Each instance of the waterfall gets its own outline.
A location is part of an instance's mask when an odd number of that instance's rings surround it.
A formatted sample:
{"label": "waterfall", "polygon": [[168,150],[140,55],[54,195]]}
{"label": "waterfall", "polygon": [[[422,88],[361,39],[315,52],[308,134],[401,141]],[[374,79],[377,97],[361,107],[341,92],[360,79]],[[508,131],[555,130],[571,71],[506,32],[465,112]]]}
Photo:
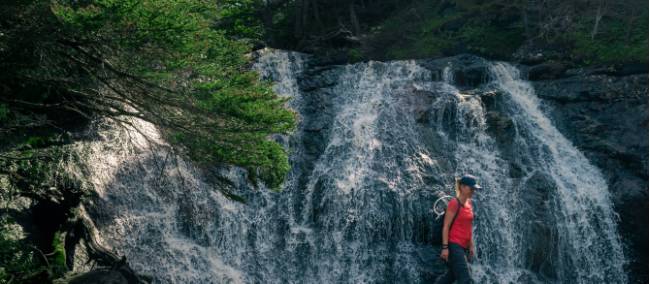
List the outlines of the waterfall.
{"label": "waterfall", "polygon": [[[517,261],[519,252],[517,241],[520,237],[513,217],[520,208],[514,205],[517,196],[512,194],[514,189],[511,181],[508,164],[500,155],[496,142],[487,132],[486,110],[480,97],[463,95],[453,84],[453,73],[450,67],[446,67],[443,71],[444,89],[450,96],[441,96],[432,106],[433,113],[440,117],[432,125],[438,132],[444,134],[438,139],[453,148],[447,151],[454,153],[453,158],[456,163],[454,170],[457,176],[463,173],[472,173],[480,176],[484,189],[475,196],[474,209],[478,216],[475,223],[477,248],[482,253],[472,269],[479,283],[490,282],[509,283],[532,282],[538,280],[530,276],[531,272],[524,269],[522,264]],[[452,110],[454,120],[450,123],[443,120],[449,109]],[[455,135],[451,136],[444,133],[452,133]]]}
{"label": "waterfall", "polygon": [[521,152],[529,153],[530,165],[525,165],[529,172],[543,172],[551,177],[555,184],[550,214],[557,231],[557,246],[553,261],[559,267],[570,267],[571,269],[559,270],[559,279],[575,279],[575,283],[593,283],[597,282],[616,283],[626,282],[626,277],[623,268],[625,262],[621,243],[617,234],[615,220],[616,216],[613,211],[606,181],[598,169],[566,138],[555,128],[551,120],[542,112],[539,100],[536,96],[533,87],[521,77],[518,70],[513,66],[502,62],[490,64],[490,71],[498,88],[505,92],[510,113],[518,129],[513,146],[519,148]]}
{"label": "waterfall", "polygon": [[[281,192],[252,188],[243,170],[235,167],[198,168],[173,152],[153,125],[133,118],[136,128],[120,127],[110,122],[97,122],[97,140],[78,143],[79,152],[88,158],[77,170],[98,193],[84,204],[101,234],[101,243],[127,258],[136,271],[153,276],[154,283],[431,283],[445,268],[438,258],[439,249],[431,245],[439,226],[430,207],[442,192],[451,195],[453,178],[468,171],[480,177],[485,190],[477,194],[475,233],[479,255],[470,267],[480,283],[565,282],[626,282],[622,270],[624,261],[605,182],[598,171],[557,129],[541,109],[531,86],[519,77],[516,68],[500,62],[488,65],[492,80],[483,85],[501,91],[493,106],[485,104],[483,96],[466,94],[454,85],[454,64],[436,73],[415,61],[370,62],[336,66],[317,66],[309,55],[292,52],[264,51],[254,66],[263,79],[275,82],[275,92],[290,98],[288,105],[299,113],[298,128],[289,136],[275,136],[290,152],[291,170]],[[514,134],[507,142],[491,133],[490,118],[496,110],[512,120]],[[224,188],[245,198],[247,203],[232,202],[218,192]]]}
{"label": "waterfall", "polygon": [[[194,227],[222,224],[211,232],[241,233],[238,223],[227,215],[217,217],[213,213],[218,209],[237,216],[241,205],[227,199],[202,180],[200,171],[173,153],[155,126],[139,119],[129,119],[130,126],[120,126],[112,121],[98,121],[94,128],[98,136],[96,141],[78,143],[77,147],[80,154],[86,157],[87,162],[71,171],[87,182],[89,186],[95,189],[96,196],[84,204],[94,221],[99,233],[99,243],[128,257],[131,266],[141,273],[153,274],[157,283],[243,283],[243,276],[240,270],[223,261],[230,256],[206,246],[207,237]],[[224,173],[236,181],[238,172],[235,168]],[[231,251],[236,256],[240,251]],[[204,219],[212,222],[203,223]]]}

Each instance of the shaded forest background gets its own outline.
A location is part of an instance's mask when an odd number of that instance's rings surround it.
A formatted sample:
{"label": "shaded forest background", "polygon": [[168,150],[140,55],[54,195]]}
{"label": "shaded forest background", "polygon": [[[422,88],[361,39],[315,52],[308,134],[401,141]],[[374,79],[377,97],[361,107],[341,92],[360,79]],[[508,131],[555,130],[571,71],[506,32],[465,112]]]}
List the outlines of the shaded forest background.
{"label": "shaded forest background", "polygon": [[[348,1],[299,0],[295,1],[269,1],[265,4],[252,2],[248,11],[239,10],[240,14],[233,13],[231,18],[222,18],[221,25],[230,25],[251,37],[260,36],[264,43],[273,47],[311,52],[333,52],[351,61],[372,59],[379,60],[424,58],[446,56],[462,53],[472,53],[496,59],[526,61],[557,60],[583,66],[588,65],[614,63],[647,62],[648,1],[634,0],[615,1],[599,0],[577,0],[571,1],[549,0],[507,1],[501,0],[479,1],[474,0],[444,1],[408,0],[404,1],[358,0]],[[251,28],[250,22],[256,22],[257,28]],[[247,20],[241,21],[243,15]]]}

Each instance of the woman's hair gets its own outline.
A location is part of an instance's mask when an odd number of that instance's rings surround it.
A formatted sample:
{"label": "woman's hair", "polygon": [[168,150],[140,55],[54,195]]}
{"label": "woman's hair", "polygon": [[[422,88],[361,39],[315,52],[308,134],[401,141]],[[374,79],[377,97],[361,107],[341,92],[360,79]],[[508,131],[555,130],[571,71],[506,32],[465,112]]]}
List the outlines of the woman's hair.
{"label": "woman's hair", "polygon": [[455,177],[454,187],[456,195],[456,197],[460,197],[460,181],[461,181],[460,177]]}

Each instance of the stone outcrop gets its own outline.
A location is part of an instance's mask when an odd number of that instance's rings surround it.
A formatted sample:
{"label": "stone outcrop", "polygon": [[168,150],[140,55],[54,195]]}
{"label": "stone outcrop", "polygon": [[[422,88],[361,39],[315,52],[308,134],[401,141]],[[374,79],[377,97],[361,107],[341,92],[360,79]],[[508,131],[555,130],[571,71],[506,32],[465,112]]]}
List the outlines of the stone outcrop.
{"label": "stone outcrop", "polygon": [[580,74],[555,80],[545,80],[533,82],[538,95],[545,101],[557,127],[599,168],[607,179],[615,208],[620,217],[619,226],[622,239],[628,248],[627,253],[630,263],[631,275],[647,279],[648,257],[647,253],[648,225],[648,74],[620,76],[574,72]]}

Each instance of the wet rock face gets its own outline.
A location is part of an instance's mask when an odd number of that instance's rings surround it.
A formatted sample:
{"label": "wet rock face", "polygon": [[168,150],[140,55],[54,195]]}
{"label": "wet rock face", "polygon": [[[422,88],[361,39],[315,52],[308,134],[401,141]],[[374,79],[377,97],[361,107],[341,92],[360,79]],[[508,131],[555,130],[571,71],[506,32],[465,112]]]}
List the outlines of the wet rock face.
{"label": "wet rock face", "polygon": [[119,263],[112,267],[98,268],[88,272],[77,275],[65,280],[68,284],[139,284],[150,283],[151,279],[147,278],[143,278],[136,275],[134,273],[126,263]]}
{"label": "wet rock face", "polygon": [[565,74],[566,68],[562,63],[556,62],[545,62],[547,63],[542,63],[531,67],[528,71],[528,80],[543,80],[556,79],[561,77]]}
{"label": "wet rock face", "polygon": [[647,73],[620,77],[604,75],[578,75],[561,79],[533,82],[538,95],[547,103],[549,111],[560,130],[598,166],[607,179],[616,210],[620,216],[619,228],[623,239],[628,248],[627,252],[631,259],[630,268],[640,281],[647,275],[648,203],[648,79]]}
{"label": "wet rock face", "polygon": [[[562,254],[557,251],[557,236],[561,234],[550,212],[557,211],[555,194],[557,181],[543,171],[529,172],[535,158],[523,157],[522,148],[513,147],[513,137],[517,136],[515,124],[512,117],[513,110],[504,97],[508,95],[491,84],[490,63],[478,57],[467,54],[448,58],[416,61],[418,65],[429,70],[432,81],[446,82],[458,89],[462,96],[455,99],[445,99],[446,92],[436,87],[422,89],[416,86],[423,83],[416,78],[413,85],[400,89],[395,82],[402,76],[401,71],[386,75],[385,79],[373,81],[371,85],[382,84],[388,79],[394,81],[385,87],[393,89],[390,99],[379,104],[360,104],[354,111],[363,112],[369,107],[380,110],[388,106],[398,109],[405,116],[412,116],[417,125],[421,141],[427,141],[430,153],[438,153],[438,172],[421,173],[427,179],[425,184],[445,186],[444,174],[457,170],[459,161],[452,154],[458,146],[446,140],[464,141],[460,137],[482,131],[480,126],[465,134],[459,129],[477,121],[453,120],[461,116],[476,113],[480,121],[483,110],[487,133],[494,139],[507,170],[506,178],[523,182],[518,186],[526,193],[517,197],[518,207],[526,209],[518,213],[527,225],[522,227],[527,238],[526,243],[516,254],[525,258],[519,261],[537,275],[522,274],[516,278],[528,282],[544,279],[566,279],[575,276],[569,275],[553,260]],[[347,97],[357,95],[354,91],[342,94],[340,85],[350,80],[340,74],[347,72],[358,73],[372,70],[381,74],[389,73],[391,66],[379,63],[364,69],[353,66],[319,66],[315,68],[307,68],[298,82],[302,92],[303,135],[302,142],[307,152],[317,156],[326,151],[327,141],[332,139],[332,123],[337,121],[334,115]],[[385,275],[383,279],[415,279],[426,282],[433,279],[445,267],[435,262],[436,252],[419,248],[417,252],[421,255],[416,265],[418,273],[403,276]],[[423,196],[403,202],[393,194],[386,193],[379,196],[365,196],[364,204],[382,203],[382,214],[395,215],[399,204],[414,204],[424,207],[433,200],[431,196]],[[321,217],[337,210],[327,195],[338,187],[321,179],[312,190],[314,197],[321,206],[313,216],[316,222]],[[414,237],[419,242],[436,244],[429,234],[439,234],[440,220],[435,220],[431,226],[422,209],[408,213],[414,215],[420,230]],[[536,79],[564,77],[566,69],[562,66],[550,65],[534,68]],[[388,131],[379,139],[386,145],[398,144],[403,137],[395,137]],[[366,217],[353,220],[352,232],[361,225],[360,220],[372,220]],[[390,117],[378,116],[379,120],[394,128],[397,124],[390,125]],[[370,187],[381,192],[386,185],[377,182]],[[370,239],[387,240],[384,234],[370,235]],[[374,72],[355,78],[354,82],[372,77]],[[386,163],[373,167],[378,172],[385,171]],[[472,103],[477,97],[482,102],[480,107]],[[544,92],[539,96],[554,96],[554,92]],[[567,129],[561,129],[563,134],[574,140],[572,135],[566,134]],[[553,107],[545,105],[547,114]],[[447,133],[445,137],[437,136],[441,132]],[[434,270],[421,269],[423,265]],[[484,259],[490,259],[490,255],[483,255]],[[492,263],[497,263],[502,260],[494,259]],[[346,156],[344,151],[336,155]],[[326,223],[317,223],[320,228]],[[557,121],[564,118],[552,117]],[[470,144],[469,147],[483,147]],[[367,96],[364,101],[373,99]],[[495,180],[498,184],[504,180]],[[378,89],[372,92],[382,92]]]}
{"label": "wet rock face", "polygon": [[[604,68],[567,69],[561,63],[538,61],[530,61],[531,67],[523,66],[528,78],[532,80],[537,96],[543,100],[545,112],[550,115],[558,128],[568,138],[601,170],[607,180],[616,211],[620,215],[619,228],[630,262],[627,269],[631,271],[630,282],[644,281],[647,277],[648,201],[648,83],[647,66],[623,65]],[[441,74],[444,66],[456,66],[453,76],[454,83],[467,89],[475,88],[486,81],[487,75],[478,70],[485,70],[485,60],[471,56],[459,56],[438,60],[425,61],[423,65],[433,70],[433,74]],[[502,149],[507,149],[513,135],[512,122],[504,110],[499,108],[501,94],[483,97],[483,102],[489,110],[486,114],[489,132],[497,141]],[[551,277],[554,273],[552,267],[537,256],[536,251],[543,251],[549,248],[531,246],[528,250],[532,251],[531,265]],[[541,236],[551,234],[552,228],[543,224],[537,224],[533,229]],[[526,186],[544,188],[543,179],[533,177]],[[525,174],[519,171],[516,164],[511,164],[511,177],[518,178]],[[511,159],[518,154],[502,150],[502,154]],[[479,88],[478,94],[490,92]],[[541,197],[529,196],[531,201]],[[549,240],[539,240],[538,244],[542,244]]]}
{"label": "wet rock face", "polygon": [[456,56],[442,59],[424,60],[418,61],[418,64],[432,71],[433,76],[432,80],[444,80],[444,68],[449,66],[451,74],[449,74],[450,83],[462,90],[467,90],[476,88],[488,81],[488,72],[487,61],[480,57],[468,54],[463,54]]}
{"label": "wet rock face", "polygon": [[[205,180],[204,172],[181,160],[167,164],[166,153],[139,146],[131,152],[121,148],[120,139],[109,139],[117,154],[100,147],[92,148],[97,161],[115,156],[126,159],[107,169],[94,163],[90,170],[96,173],[98,187],[106,189],[91,213],[107,244],[124,253],[137,271],[154,276],[159,282],[330,283],[432,283],[446,268],[438,258],[441,219],[436,219],[431,207],[441,194],[452,194],[453,177],[465,172],[476,173],[487,190],[476,197],[476,233],[479,257],[473,269],[479,283],[573,282],[577,283],[624,282],[621,256],[606,183],[590,161],[581,156],[576,129],[570,128],[574,119],[561,109],[576,100],[576,94],[551,101],[564,86],[550,85],[537,93],[543,101],[526,101],[536,96],[529,83],[521,80],[517,68],[468,55],[431,60],[362,63],[351,65],[328,65],[312,61],[308,55],[278,51],[259,58],[262,77],[276,82],[276,92],[291,98],[289,104],[299,115],[299,124],[292,136],[276,138],[289,148],[292,168],[282,193],[252,189],[243,171],[233,169],[218,172],[233,182],[233,192],[246,198],[247,204],[233,202],[216,193],[214,184]],[[577,191],[572,179],[591,185]],[[613,127],[604,116],[600,128]],[[618,213],[640,211],[620,207]],[[623,239],[634,232],[623,230]],[[109,179],[102,173],[116,171]],[[564,136],[578,144],[578,150]]]}

